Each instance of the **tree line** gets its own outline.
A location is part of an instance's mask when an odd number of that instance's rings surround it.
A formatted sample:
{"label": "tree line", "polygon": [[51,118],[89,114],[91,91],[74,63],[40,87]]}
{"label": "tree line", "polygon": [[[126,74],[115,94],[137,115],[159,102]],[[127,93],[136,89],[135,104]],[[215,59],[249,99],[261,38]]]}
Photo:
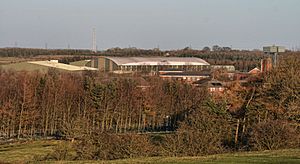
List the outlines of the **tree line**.
{"label": "tree line", "polygon": [[150,131],[173,130],[178,126],[178,120],[183,119],[180,116],[192,107],[197,105],[202,98],[198,90],[194,90],[191,85],[183,85],[177,82],[172,83],[163,81],[157,78],[150,79],[150,88],[142,89],[136,81],[131,79],[118,79],[107,82],[102,82],[97,79],[97,73],[88,72],[83,74],[62,73],[52,69],[46,74],[22,72],[0,71],[1,84],[0,88],[1,124],[1,136],[5,138],[15,137],[20,138],[24,137],[49,136],[60,134],[67,135],[65,129],[73,129],[74,123],[77,120],[87,119],[89,130],[109,131],[117,133]]}

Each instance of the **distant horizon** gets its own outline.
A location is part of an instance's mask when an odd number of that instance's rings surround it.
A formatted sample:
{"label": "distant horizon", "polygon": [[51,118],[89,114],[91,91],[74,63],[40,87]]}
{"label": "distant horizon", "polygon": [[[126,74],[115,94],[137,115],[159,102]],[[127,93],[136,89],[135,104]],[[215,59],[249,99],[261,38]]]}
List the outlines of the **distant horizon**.
{"label": "distant horizon", "polygon": [[300,0],[274,0],[270,1],[252,0],[189,0],[185,1],[179,0],[154,0],[150,1],[140,0],[112,0],[108,1],[104,0],[53,0],[49,1],[43,0],[1,0],[0,5],[0,47],[46,48],[53,49],[92,49],[92,29],[96,28],[96,34],[98,50],[105,50],[110,48],[119,47],[123,48],[134,47],[145,49],[151,49],[159,47],[162,50],[171,50],[182,49],[190,46],[195,49],[201,49],[206,46],[211,47],[215,45],[241,50],[245,50],[262,49],[263,46],[276,45],[284,46],[288,49],[300,49],[300,22],[297,17],[300,13]]}
{"label": "distant horizon", "polygon": [[[1,48],[16,48],[33,49],[37,49],[54,50],[88,50],[92,51],[91,48],[67,48],[69,47],[63,48],[57,48],[47,47],[49,48],[41,47],[24,47],[16,46],[18,47],[12,46],[10,47],[0,47]],[[152,50],[158,48],[156,47],[150,48],[134,47],[135,46],[127,47],[123,47],[115,46],[117,47],[112,47],[104,49],[97,49],[97,51],[105,51],[109,49],[116,48],[126,49],[127,48],[133,48],[145,50]],[[255,50],[262,50],[263,47],[260,48],[246,49],[232,48],[232,50],[250,50],[248,51]],[[183,48],[169,49],[163,49],[159,48],[159,50],[166,51],[177,50],[181,50],[187,47],[181,47]],[[201,50],[205,47],[199,48],[197,48],[191,47],[192,50]],[[218,46],[222,47],[226,47],[228,46],[223,46],[219,45]],[[207,47],[212,48],[212,46],[204,46]],[[267,46],[273,46],[271,45],[264,45]]]}
{"label": "distant horizon", "polygon": [[[92,49],[90,48],[67,48],[69,47],[63,48],[55,48],[47,47],[49,48],[41,47],[22,47],[16,46],[18,47],[12,46],[10,47],[0,47],[1,48],[17,48],[32,49],[36,49],[53,50],[87,50],[92,51]],[[158,47],[149,48],[133,47],[120,47],[116,46],[118,47],[112,47],[105,49],[98,49],[96,50],[100,52],[102,51],[106,51],[113,48],[119,48],[123,49],[130,48],[134,48],[144,50],[153,50],[157,48]],[[251,51],[256,50],[263,51],[263,47],[250,49],[245,49],[233,48],[233,46],[231,50],[235,50],[242,51],[242,50]],[[286,50],[295,51],[300,51],[300,47],[297,47],[289,48],[285,46],[284,46]],[[159,47],[159,50],[164,51],[170,51],[181,50],[187,47],[182,47],[184,48],[170,49],[160,49]],[[204,47],[200,48],[196,48],[193,47],[190,49],[195,50],[203,50]],[[272,45],[263,45],[266,46],[273,46],[274,44]],[[218,46],[222,47],[226,47],[228,46],[223,46],[219,45]],[[211,46],[206,46],[209,47],[211,50],[212,46]],[[281,45],[274,45],[277,46],[283,46]],[[212,49],[211,51],[213,51]]]}

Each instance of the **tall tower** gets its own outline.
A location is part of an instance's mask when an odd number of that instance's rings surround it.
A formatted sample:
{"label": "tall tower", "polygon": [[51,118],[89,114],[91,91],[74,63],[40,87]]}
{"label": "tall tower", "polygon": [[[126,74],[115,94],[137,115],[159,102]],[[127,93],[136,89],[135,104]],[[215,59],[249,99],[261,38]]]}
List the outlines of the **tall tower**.
{"label": "tall tower", "polygon": [[277,63],[278,57],[277,57],[279,53],[285,52],[285,47],[281,46],[277,46],[273,45],[274,46],[269,46],[263,47],[263,49],[264,53],[269,55],[269,56],[271,55],[273,59],[273,66],[275,66],[276,68]]}
{"label": "tall tower", "polygon": [[95,28],[93,28],[92,35],[92,52],[96,53],[97,52],[96,39],[96,32]]}
{"label": "tall tower", "polygon": [[272,60],[269,56],[268,58],[265,58],[261,60],[261,72],[269,72],[272,68]]}

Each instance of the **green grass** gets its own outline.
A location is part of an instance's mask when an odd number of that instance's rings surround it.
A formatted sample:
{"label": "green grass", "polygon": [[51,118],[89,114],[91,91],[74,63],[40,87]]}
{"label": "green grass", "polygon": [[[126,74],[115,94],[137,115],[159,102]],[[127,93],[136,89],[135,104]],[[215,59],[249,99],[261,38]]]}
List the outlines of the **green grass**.
{"label": "green grass", "polygon": [[28,161],[32,160],[35,156],[39,156],[40,154],[42,156],[47,154],[53,151],[53,148],[60,142],[56,141],[27,141],[29,142],[17,143],[0,145],[0,163],[3,162],[11,162],[15,163]]}
{"label": "green grass", "polygon": [[291,149],[287,150],[268,151],[258,152],[249,152],[233,153],[213,155],[206,156],[190,157],[157,157],[151,158],[131,159],[111,161],[109,163],[143,163],[164,164],[185,164],[208,163],[218,163],[222,164],[229,163],[246,163],[244,164],[260,163],[264,164],[269,163],[283,163],[290,164],[295,163],[300,163],[300,149]]}
{"label": "green grass", "polygon": [[[16,63],[10,64],[0,65],[0,69],[1,68],[5,70],[20,71],[25,71],[32,72],[37,71],[43,73],[47,73],[50,68],[52,68],[53,67],[49,67],[36,64],[25,62],[19,62],[21,63]],[[61,72],[69,72],[68,70],[56,68],[55,69]],[[81,72],[79,71],[73,71],[76,72]]]}
{"label": "green grass", "polygon": [[13,57],[0,57],[0,65],[10,64],[13,63],[17,63],[26,61],[27,60],[23,58]]}
{"label": "green grass", "polygon": [[49,68],[49,67],[39,65],[35,64],[33,64],[25,62],[21,62],[19,63],[9,64],[0,66],[0,68],[1,68],[5,70],[23,71],[30,71],[28,72],[34,71],[47,72]]}
{"label": "green grass", "polygon": [[[260,163],[264,164],[271,163],[285,163],[287,164],[300,163],[300,149],[287,149],[285,150],[264,151],[252,152],[246,152],[232,153],[213,155],[193,157],[159,157],[139,158],[118,160],[106,161],[61,161],[58,163],[112,163],[121,164],[123,163],[128,164],[132,163],[167,164],[173,164],[171,163],[180,164],[213,163],[243,163],[247,164],[254,163]],[[44,156],[53,151],[53,148],[57,145],[63,141],[28,141],[30,142],[19,143],[0,145],[0,162],[7,162],[18,163],[31,161],[32,163],[35,156]],[[56,163],[58,162],[52,161],[43,162],[41,163]]]}
{"label": "green grass", "polygon": [[70,65],[79,66],[84,66],[90,61],[83,60],[79,61],[71,62]]}

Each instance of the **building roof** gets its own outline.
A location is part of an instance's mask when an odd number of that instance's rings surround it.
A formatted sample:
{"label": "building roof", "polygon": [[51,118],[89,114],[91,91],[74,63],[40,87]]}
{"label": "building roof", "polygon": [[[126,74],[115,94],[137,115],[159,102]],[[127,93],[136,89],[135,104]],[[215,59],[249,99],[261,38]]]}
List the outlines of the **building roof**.
{"label": "building roof", "polygon": [[91,70],[95,71],[99,69],[88,67],[82,66],[84,67],[71,65],[60,63],[58,63],[58,60],[51,60],[49,61],[34,61],[28,62],[28,63],[40,65],[48,67],[52,67],[54,68],[66,70],[71,71],[78,71]]}
{"label": "building roof", "polygon": [[204,85],[208,83],[208,82],[212,80],[212,79],[210,76],[209,78],[205,78],[197,81],[192,84],[200,85]]}
{"label": "building roof", "polygon": [[169,72],[163,73],[159,76],[203,76],[208,77],[212,74],[208,71],[206,70],[202,71],[196,71],[190,72],[192,71],[183,72],[185,71],[179,72]]}
{"label": "building roof", "polygon": [[202,59],[194,57],[103,57],[112,61],[118,65],[124,65],[122,66],[131,65],[211,65]]}
{"label": "building roof", "polygon": [[249,71],[248,73],[253,74],[257,74],[261,72],[261,70],[256,67],[255,68]]}
{"label": "building roof", "polygon": [[224,87],[225,84],[223,82],[210,78],[204,78],[206,79],[202,79],[197,81],[192,84],[194,84],[198,86],[202,87],[206,86],[204,87]]}

